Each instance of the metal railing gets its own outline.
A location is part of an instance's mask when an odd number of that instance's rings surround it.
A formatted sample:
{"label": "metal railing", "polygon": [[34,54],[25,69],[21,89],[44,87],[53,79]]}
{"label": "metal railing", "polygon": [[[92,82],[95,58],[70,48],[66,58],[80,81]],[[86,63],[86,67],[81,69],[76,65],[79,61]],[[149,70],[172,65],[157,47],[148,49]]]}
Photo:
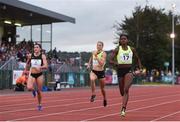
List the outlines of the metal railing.
{"label": "metal railing", "polygon": [[13,57],[12,57],[7,61],[2,63],[4,64],[0,66],[0,89],[11,89],[13,87],[12,83],[13,79],[12,81],[13,77],[12,79],[13,75],[13,70],[15,66],[16,62],[16,59]]}
{"label": "metal railing", "polygon": [[13,67],[17,65],[15,65],[17,61],[16,61],[15,57],[11,57],[8,61],[5,62],[0,66],[0,70],[13,70],[15,68]]}

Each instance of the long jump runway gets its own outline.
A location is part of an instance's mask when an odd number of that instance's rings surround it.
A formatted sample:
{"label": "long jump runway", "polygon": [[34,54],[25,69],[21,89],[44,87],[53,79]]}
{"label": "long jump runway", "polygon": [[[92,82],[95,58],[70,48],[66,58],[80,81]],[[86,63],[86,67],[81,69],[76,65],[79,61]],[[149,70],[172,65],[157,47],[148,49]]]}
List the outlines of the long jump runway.
{"label": "long jump runway", "polygon": [[169,85],[165,86],[132,86],[130,90],[130,95],[129,102],[127,108],[125,117],[121,117],[120,114],[121,104],[122,98],[120,97],[119,90],[117,86],[106,87],[106,91],[108,103],[108,107],[103,107],[103,100],[99,89],[95,90],[97,94],[95,102],[91,103],[89,99],[91,95],[90,88],[81,88],[65,89],[61,91],[43,92],[43,110],[38,112],[37,107],[37,99],[32,97],[31,92],[4,94],[0,94],[0,121],[180,121],[180,86],[172,86]]}

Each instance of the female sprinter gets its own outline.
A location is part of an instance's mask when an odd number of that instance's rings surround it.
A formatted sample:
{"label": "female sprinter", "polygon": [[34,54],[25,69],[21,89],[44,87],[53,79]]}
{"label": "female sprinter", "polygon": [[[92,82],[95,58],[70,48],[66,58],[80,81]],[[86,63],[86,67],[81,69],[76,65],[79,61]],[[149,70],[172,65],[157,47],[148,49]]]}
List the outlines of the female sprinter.
{"label": "female sprinter", "polygon": [[107,106],[106,94],[104,89],[105,85],[105,74],[104,67],[106,60],[106,52],[103,51],[103,42],[99,41],[97,43],[97,50],[92,52],[92,55],[89,60],[88,67],[86,68],[90,68],[90,67],[92,63],[92,71],[90,73],[90,77],[91,85],[92,95],[90,99],[91,102],[94,102],[96,96],[95,93],[95,80],[98,79],[100,83],[101,92],[103,96],[104,100],[103,101],[103,105],[104,107]]}
{"label": "female sprinter", "polygon": [[[135,49],[134,48],[129,46],[128,43],[128,35],[124,34],[121,34],[120,37],[118,49],[117,47],[113,52],[111,56],[110,63],[114,65],[117,69],[116,69],[117,71],[119,86],[120,93],[122,97],[122,104],[121,113],[120,111],[121,116],[125,116],[125,112],[128,101],[129,95],[129,89],[132,83],[134,75],[136,75],[140,74],[140,70],[142,67],[141,62],[137,54]],[[138,68],[135,72],[131,71],[132,69],[133,58],[136,58],[137,62],[136,63],[138,64]]]}
{"label": "female sprinter", "polygon": [[[26,67],[26,71],[29,65],[30,69],[30,73],[29,71],[30,74],[28,79],[27,86],[28,90],[31,90],[33,94],[34,98],[36,95],[36,91],[37,93],[38,105],[38,110],[42,110],[42,104],[41,106],[42,98],[42,94],[41,92],[43,84],[43,77],[42,70],[47,69],[48,65],[47,67],[47,63],[46,56],[45,55],[41,53],[41,45],[37,43],[35,44],[34,45],[34,52],[28,56]],[[37,87],[35,90],[35,86]]]}

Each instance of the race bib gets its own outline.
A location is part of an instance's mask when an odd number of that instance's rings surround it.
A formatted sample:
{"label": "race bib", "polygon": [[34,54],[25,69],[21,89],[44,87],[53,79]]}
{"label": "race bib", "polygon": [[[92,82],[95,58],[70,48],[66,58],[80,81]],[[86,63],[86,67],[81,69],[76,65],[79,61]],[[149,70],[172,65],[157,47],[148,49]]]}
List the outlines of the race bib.
{"label": "race bib", "polygon": [[99,65],[99,62],[97,60],[93,59],[93,65]]}
{"label": "race bib", "polygon": [[132,62],[132,53],[123,53],[119,56],[119,60],[121,64],[131,64]]}
{"label": "race bib", "polygon": [[31,62],[31,67],[35,67],[36,68],[41,66],[41,59],[32,59]]}

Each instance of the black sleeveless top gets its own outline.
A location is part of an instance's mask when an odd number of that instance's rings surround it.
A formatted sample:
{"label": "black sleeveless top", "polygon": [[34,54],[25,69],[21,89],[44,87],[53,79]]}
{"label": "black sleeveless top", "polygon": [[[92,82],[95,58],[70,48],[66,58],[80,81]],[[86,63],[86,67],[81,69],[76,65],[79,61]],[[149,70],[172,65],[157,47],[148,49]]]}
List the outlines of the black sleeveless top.
{"label": "black sleeveless top", "polygon": [[43,64],[42,53],[38,56],[35,56],[34,53],[32,53],[30,63],[31,67],[36,67],[44,65]]}

